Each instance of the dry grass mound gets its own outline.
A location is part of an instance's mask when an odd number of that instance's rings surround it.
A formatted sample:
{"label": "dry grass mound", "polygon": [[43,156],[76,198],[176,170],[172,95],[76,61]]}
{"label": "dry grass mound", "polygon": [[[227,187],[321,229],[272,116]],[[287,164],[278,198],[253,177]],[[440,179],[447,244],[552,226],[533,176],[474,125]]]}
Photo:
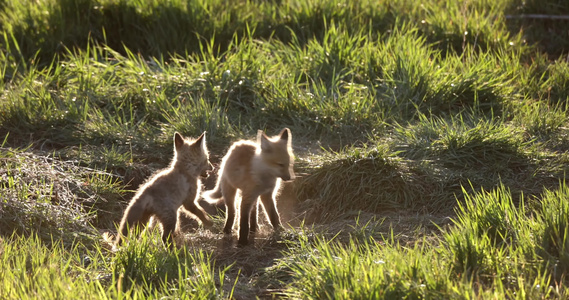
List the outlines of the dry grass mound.
{"label": "dry grass mound", "polygon": [[373,148],[354,148],[338,153],[327,155],[323,160],[323,164],[309,171],[310,175],[298,179],[296,183],[298,190],[298,198],[302,201],[301,205],[310,210],[307,214],[309,219],[324,221],[352,211],[362,211],[374,213],[379,213],[388,210],[405,208],[420,209],[427,203],[433,204],[432,200],[437,194],[442,192],[442,188],[435,178],[417,167],[413,162],[397,157],[389,151],[387,146],[379,145]]}
{"label": "dry grass mound", "polygon": [[117,176],[97,170],[80,166],[70,161],[61,161],[45,155],[40,155],[29,152],[0,147],[0,235],[8,237],[14,234],[25,235],[37,234],[45,242],[49,243],[53,240],[61,240],[66,244],[82,237],[90,236],[89,241],[96,232],[92,225],[110,225],[121,211],[119,200],[125,192],[119,186]]}

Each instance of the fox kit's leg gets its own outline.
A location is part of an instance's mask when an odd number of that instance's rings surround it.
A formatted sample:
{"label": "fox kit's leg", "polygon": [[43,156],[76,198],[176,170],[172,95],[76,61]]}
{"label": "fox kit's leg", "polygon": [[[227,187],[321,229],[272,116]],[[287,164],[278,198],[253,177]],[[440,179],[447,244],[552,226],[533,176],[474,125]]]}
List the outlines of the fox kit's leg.
{"label": "fox kit's leg", "polygon": [[275,199],[273,197],[273,193],[271,190],[271,192],[263,194],[260,197],[268,217],[271,224],[275,230],[279,230],[283,228],[281,224],[279,215],[277,210],[276,203]]}
{"label": "fox kit's leg", "polygon": [[239,233],[238,246],[244,246],[248,244],[249,233],[250,229],[250,220],[252,211],[254,206],[256,206],[258,199],[258,194],[243,194],[241,199]]}
{"label": "fox kit's leg", "polygon": [[122,242],[122,238],[128,235],[129,230],[140,225],[143,227],[149,220],[152,214],[150,211],[145,210],[142,206],[135,202],[128,206],[121,221],[118,232],[116,240],[116,245],[120,245]]}
{"label": "fox kit's leg", "polygon": [[226,220],[225,225],[223,231],[226,234],[230,234],[234,223],[236,212],[235,201],[236,189],[228,183],[222,180],[221,184],[221,188],[224,200],[226,207]]}
{"label": "fox kit's leg", "polygon": [[249,224],[250,226],[249,231],[252,233],[257,232],[258,228],[258,209],[259,205],[258,200],[255,200],[255,204],[253,204],[253,207],[252,207],[249,219]]}
{"label": "fox kit's leg", "polygon": [[160,213],[161,214],[156,214],[157,219],[161,224],[162,229],[162,233],[161,237],[164,244],[172,247],[172,237],[175,231],[177,223],[177,211],[173,210],[168,210]]}
{"label": "fox kit's leg", "polygon": [[192,199],[188,199],[183,203],[183,207],[188,211],[199,218],[203,226],[207,228],[211,227],[213,224],[213,222],[206,213],[201,206]]}

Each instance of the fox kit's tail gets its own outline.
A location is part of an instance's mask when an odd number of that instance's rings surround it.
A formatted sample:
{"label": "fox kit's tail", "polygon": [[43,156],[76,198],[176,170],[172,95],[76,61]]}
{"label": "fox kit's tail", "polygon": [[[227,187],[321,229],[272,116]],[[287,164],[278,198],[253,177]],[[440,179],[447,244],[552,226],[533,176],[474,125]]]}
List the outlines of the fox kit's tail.
{"label": "fox kit's tail", "polygon": [[203,193],[203,197],[207,202],[212,203],[216,203],[220,201],[223,196],[221,189],[219,184],[217,184],[213,190],[207,191]]}

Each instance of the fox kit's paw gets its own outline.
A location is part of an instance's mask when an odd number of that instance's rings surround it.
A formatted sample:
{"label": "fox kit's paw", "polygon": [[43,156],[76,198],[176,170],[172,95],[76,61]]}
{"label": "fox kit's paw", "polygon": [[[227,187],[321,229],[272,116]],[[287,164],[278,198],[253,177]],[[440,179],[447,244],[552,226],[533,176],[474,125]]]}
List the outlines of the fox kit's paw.
{"label": "fox kit's paw", "polygon": [[228,228],[227,225],[225,228],[224,226],[223,233],[226,235],[231,235],[232,233],[232,228]]}
{"label": "fox kit's paw", "polygon": [[255,240],[256,233],[254,232],[250,232],[250,234],[246,237],[240,237],[238,238],[237,247],[244,247],[250,245],[250,243],[252,244]]}
{"label": "fox kit's paw", "polygon": [[237,248],[238,246],[239,248],[248,246],[248,241],[246,240],[240,240],[242,239],[238,240],[237,244]]}
{"label": "fox kit's paw", "polygon": [[115,252],[118,250],[118,246],[120,246],[121,239],[117,237],[116,237],[110,232],[106,231],[102,233],[102,237],[103,241],[101,244],[103,247],[113,252]]}
{"label": "fox kit's paw", "polygon": [[214,221],[209,218],[202,221],[202,226],[207,229],[209,229],[213,227]]}

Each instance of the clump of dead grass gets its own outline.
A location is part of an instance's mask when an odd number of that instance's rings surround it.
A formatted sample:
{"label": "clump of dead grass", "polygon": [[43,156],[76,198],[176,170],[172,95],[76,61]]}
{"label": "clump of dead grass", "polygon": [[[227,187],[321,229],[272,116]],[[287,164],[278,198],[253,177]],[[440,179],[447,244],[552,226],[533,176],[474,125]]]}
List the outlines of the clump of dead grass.
{"label": "clump of dead grass", "polygon": [[310,171],[310,175],[298,179],[296,183],[298,190],[298,197],[302,202],[302,206],[310,210],[307,214],[309,219],[326,220],[351,211],[379,212],[392,209],[407,208],[421,208],[429,198],[440,191],[439,184],[433,176],[428,176],[411,162],[396,156],[387,145],[377,145],[369,148],[351,148],[344,150],[340,153],[329,153],[323,158],[324,163]]}
{"label": "clump of dead grass", "polygon": [[79,166],[71,162],[63,161],[44,155],[1,147],[0,155],[0,236],[10,236],[14,234],[28,236],[36,233],[44,242],[49,243],[54,240],[61,240],[65,243],[70,243],[75,240],[85,238],[92,239],[96,232],[92,225],[97,219],[100,224],[102,219],[114,218],[115,214],[120,213],[120,205],[118,201],[124,193],[119,184],[116,176],[97,170]]}

